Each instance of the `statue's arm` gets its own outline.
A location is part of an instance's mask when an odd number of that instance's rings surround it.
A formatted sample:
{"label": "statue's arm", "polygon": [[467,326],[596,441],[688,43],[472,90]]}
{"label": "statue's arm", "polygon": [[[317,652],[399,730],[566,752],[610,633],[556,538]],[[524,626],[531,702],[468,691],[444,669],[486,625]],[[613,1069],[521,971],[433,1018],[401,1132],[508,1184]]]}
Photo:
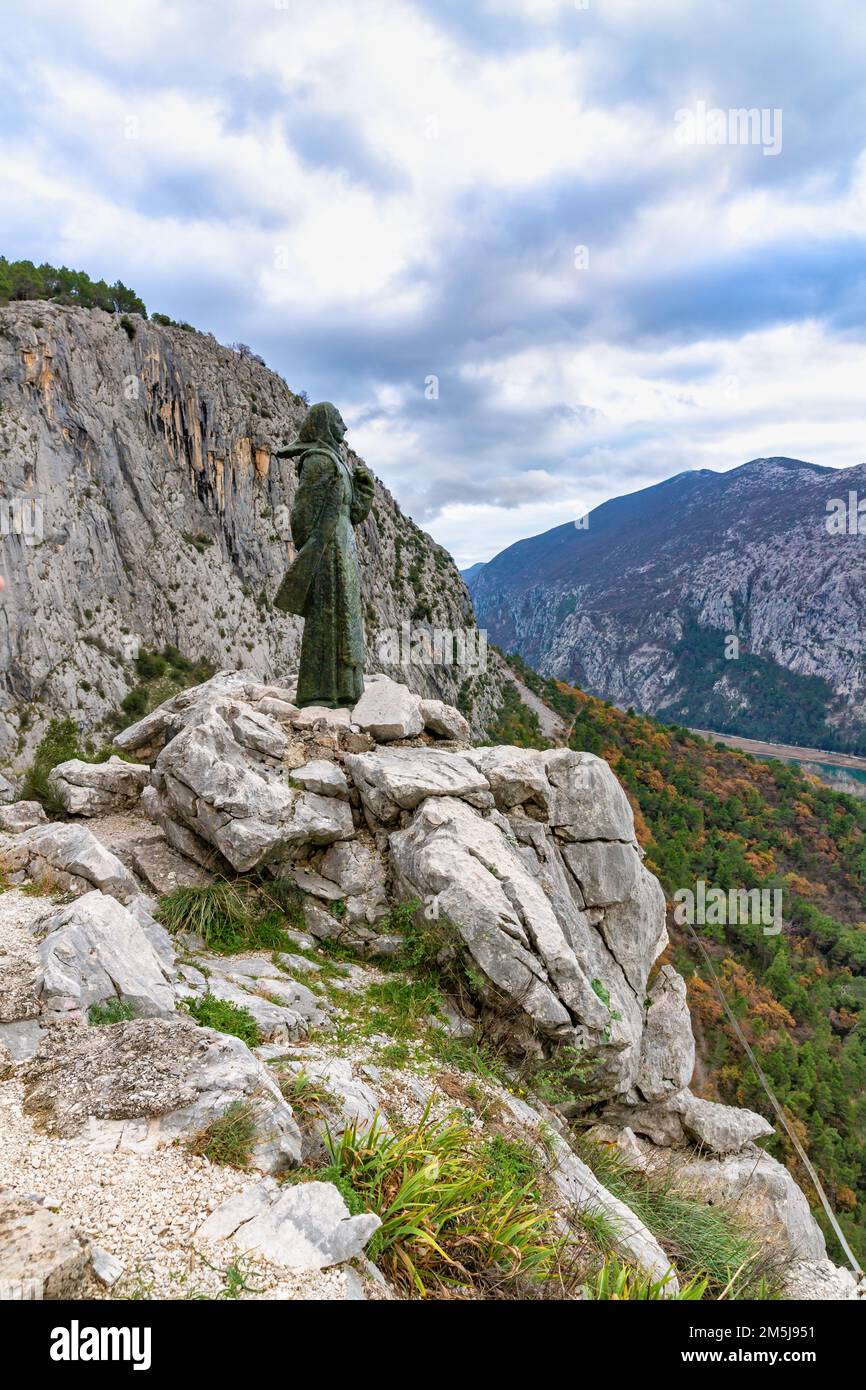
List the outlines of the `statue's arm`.
{"label": "statue's arm", "polygon": [[375,486],[373,476],[365,466],[357,463],[352,472],[353,496],[350,511],[350,518],[353,525],[358,525],[366,519],[372,506]]}

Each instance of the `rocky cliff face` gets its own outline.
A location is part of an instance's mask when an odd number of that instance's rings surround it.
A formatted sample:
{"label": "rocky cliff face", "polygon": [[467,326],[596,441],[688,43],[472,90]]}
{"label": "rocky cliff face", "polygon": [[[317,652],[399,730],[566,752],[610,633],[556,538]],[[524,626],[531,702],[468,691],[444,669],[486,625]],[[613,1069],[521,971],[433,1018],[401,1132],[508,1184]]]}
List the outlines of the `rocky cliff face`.
{"label": "rocky cliff face", "polygon": [[[667,711],[683,722],[719,728],[802,743],[820,737],[825,718],[836,737],[860,739],[866,722],[866,627],[862,603],[866,563],[866,464],[840,472],[785,458],[759,459],[722,475],[704,470],[683,474],[641,492],[605,503],[590,514],[586,528],[567,525],[514,545],[483,567],[470,583],[478,617],[496,643],[519,653],[535,668],[626,706],[649,712]],[[792,706],[815,704],[810,722],[791,723]],[[739,656],[724,646],[727,636],[739,639]],[[828,505],[834,498],[845,505],[845,515]]]}
{"label": "rocky cliff face", "polygon": [[[296,667],[302,621],[271,610],[270,601],[293,554],[289,516],[295,489],[295,465],[272,460],[272,449],[293,440],[307,407],[276,374],[203,335],[101,312],[27,301],[0,310],[0,572],[7,585],[0,601],[0,768],[19,770],[50,714],[70,714],[87,730],[112,713],[137,679],[131,660],[138,649],[160,650],[168,643],[190,658],[221,668],[244,666],[266,679],[284,677]],[[456,632],[475,627],[471,602],[449,555],[408,519],[378,482],[373,512],[359,532],[368,643],[378,669],[391,669],[414,689],[455,700],[467,671],[441,662],[404,665],[382,639],[405,624]],[[479,733],[497,703],[498,676],[477,684],[473,717]]]}

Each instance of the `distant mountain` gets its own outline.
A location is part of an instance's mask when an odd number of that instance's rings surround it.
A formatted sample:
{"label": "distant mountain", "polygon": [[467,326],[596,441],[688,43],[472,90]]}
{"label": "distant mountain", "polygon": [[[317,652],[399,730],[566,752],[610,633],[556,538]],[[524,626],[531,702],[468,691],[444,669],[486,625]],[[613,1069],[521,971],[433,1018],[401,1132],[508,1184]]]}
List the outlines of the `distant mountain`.
{"label": "distant mountain", "polygon": [[473,583],[477,577],[485,567],[485,562],[478,562],[459,572],[471,593]]}
{"label": "distant mountain", "polygon": [[836,471],[797,459],[759,458],[725,473],[696,469],[592,510],[584,528],[569,523],[511,546],[486,564],[471,584],[477,619],[494,643],[519,654],[533,667],[624,706],[658,714],[669,721],[806,745],[866,750],[866,465]]}

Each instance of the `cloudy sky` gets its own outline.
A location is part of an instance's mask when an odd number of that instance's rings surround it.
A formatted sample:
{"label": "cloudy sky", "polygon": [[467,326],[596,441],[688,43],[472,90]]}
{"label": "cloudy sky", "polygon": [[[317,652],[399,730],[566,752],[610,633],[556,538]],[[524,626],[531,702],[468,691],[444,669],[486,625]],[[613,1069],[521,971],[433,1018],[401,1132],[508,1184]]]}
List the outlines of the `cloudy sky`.
{"label": "cloudy sky", "polygon": [[[758,455],[785,454],[839,467],[862,462],[866,342],[866,18],[855,0],[376,0],[34,0],[6,8],[0,66],[0,250],[9,257],[68,264],[133,286],[151,308],[252,346],[298,390],[337,401],[351,427],[350,440],[413,516],[466,565],[572,517],[583,508],[695,466],[726,469]],[[727,116],[741,108],[763,112],[763,127]]]}

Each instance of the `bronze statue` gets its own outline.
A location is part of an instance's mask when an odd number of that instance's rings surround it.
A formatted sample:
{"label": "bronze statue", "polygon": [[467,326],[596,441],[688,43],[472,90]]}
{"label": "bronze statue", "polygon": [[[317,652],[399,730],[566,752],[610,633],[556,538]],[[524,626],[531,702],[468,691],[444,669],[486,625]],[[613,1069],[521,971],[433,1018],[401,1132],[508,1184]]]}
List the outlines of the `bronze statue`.
{"label": "bronze statue", "polygon": [[300,706],[317,705],[333,708],[354,705],[364,692],[365,645],[358,562],[354,527],[365,520],[373,503],[374,477],[360,464],[350,470],[342,451],[346,427],[336,407],[325,401],[311,407],[301,427],[297,443],[277,451],[275,457],[298,457],[299,484],[291,516],[292,535],[298,551],[274,601],[276,608],[305,617],[296,703]]}

